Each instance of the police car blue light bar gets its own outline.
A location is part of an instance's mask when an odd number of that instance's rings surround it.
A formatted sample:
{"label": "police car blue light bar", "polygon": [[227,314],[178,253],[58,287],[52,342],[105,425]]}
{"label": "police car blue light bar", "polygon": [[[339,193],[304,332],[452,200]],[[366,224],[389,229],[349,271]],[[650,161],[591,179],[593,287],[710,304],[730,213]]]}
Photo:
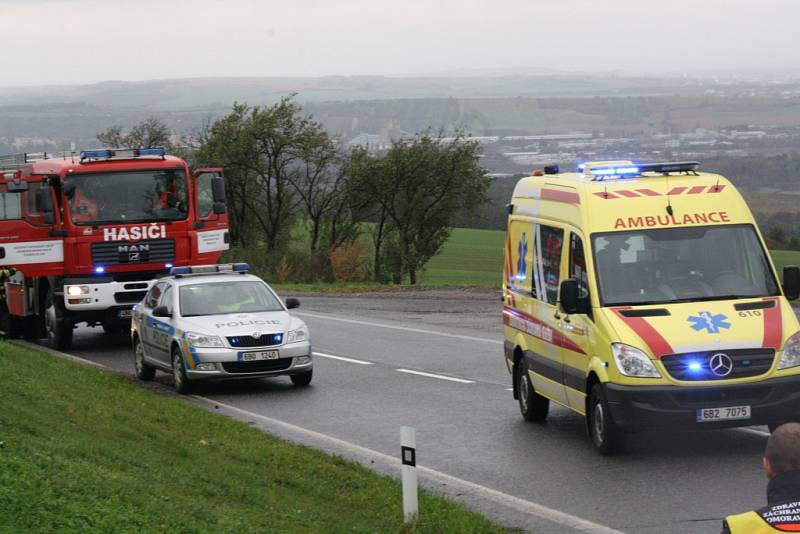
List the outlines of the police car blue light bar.
{"label": "police car blue light bar", "polygon": [[239,273],[247,273],[250,269],[248,263],[233,263],[231,264],[218,264],[208,265],[190,266],[172,267],[168,273],[172,276],[178,276],[222,273],[223,274],[236,272]]}

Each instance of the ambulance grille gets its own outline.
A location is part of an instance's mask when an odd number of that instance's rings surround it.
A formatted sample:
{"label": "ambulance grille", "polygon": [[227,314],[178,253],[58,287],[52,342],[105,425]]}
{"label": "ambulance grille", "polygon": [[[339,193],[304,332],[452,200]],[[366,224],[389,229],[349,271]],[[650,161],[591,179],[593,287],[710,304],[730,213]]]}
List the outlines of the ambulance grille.
{"label": "ambulance grille", "polygon": [[[756,376],[766,373],[772,366],[775,355],[775,350],[758,348],[756,349],[738,349],[688,353],[664,356],[661,358],[661,362],[672,377],[678,380],[687,381],[714,380],[728,380]],[[711,371],[711,360],[718,354],[725,354],[733,364],[729,374],[721,376]],[[724,373],[724,368],[719,371]]]}
{"label": "ambulance grille", "polygon": [[221,367],[228,373],[255,373],[287,370],[291,365],[293,358],[284,358],[273,360],[265,360],[242,362],[223,362]]}
{"label": "ambulance grille", "polygon": [[175,241],[171,239],[159,239],[157,240],[147,240],[135,242],[128,242],[124,241],[93,243],[91,247],[92,264],[105,266],[110,265],[172,262],[175,258]]}
{"label": "ambulance grille", "polygon": [[248,335],[234,336],[226,337],[231,347],[241,348],[264,347],[279,345],[282,343],[283,337],[282,333],[277,333],[273,334],[265,334],[255,338]]}

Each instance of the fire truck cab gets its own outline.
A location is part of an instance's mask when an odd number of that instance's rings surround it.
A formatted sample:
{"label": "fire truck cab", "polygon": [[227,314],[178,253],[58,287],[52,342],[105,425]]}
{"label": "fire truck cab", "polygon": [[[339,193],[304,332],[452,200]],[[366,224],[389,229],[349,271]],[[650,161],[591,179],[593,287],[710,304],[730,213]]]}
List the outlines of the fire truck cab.
{"label": "fire truck cab", "polygon": [[139,302],[156,280],[175,266],[215,263],[229,246],[224,179],[221,169],[200,169],[191,174],[185,161],[167,154],[164,148],[145,149],[105,149],[62,154],[25,154],[0,157],[0,329],[11,337],[47,338],[51,347],[63,349],[71,346],[74,326],[83,321],[91,326],[101,325],[110,334],[129,330],[132,305]]}

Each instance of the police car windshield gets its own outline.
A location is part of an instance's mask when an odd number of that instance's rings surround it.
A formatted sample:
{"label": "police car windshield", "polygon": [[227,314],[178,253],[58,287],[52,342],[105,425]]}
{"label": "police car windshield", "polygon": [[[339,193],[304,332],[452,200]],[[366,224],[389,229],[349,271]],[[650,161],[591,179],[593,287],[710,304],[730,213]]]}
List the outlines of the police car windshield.
{"label": "police car windshield", "polygon": [[276,311],[282,311],[283,307],[279,300],[272,294],[262,282],[254,281],[231,281],[229,282],[210,282],[181,285],[179,293],[180,307],[180,315],[184,317],[216,315],[234,313],[252,313]]}
{"label": "police car windshield", "polygon": [[593,234],[592,239],[595,270],[602,306],[633,305],[773,296],[779,294],[778,286],[755,230],[751,225],[726,225],[716,226],[646,230]]}
{"label": "police car windshield", "polygon": [[68,209],[71,220],[76,224],[123,223],[147,222],[185,219],[188,213],[186,175],[182,169],[141,171],[112,173],[98,173],[70,176],[66,183],[64,189],[68,202]]}

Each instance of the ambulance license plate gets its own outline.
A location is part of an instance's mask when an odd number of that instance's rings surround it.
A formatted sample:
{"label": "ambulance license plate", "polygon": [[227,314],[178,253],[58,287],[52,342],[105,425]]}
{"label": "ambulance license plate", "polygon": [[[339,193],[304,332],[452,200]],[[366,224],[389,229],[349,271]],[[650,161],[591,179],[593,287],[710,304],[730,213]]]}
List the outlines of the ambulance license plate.
{"label": "ambulance license plate", "polygon": [[707,422],[733,420],[742,420],[751,418],[751,408],[748,404],[744,406],[739,406],[716,408],[712,408],[698,409],[696,415],[696,422]]}
{"label": "ambulance license plate", "polygon": [[119,310],[117,313],[117,317],[123,319],[128,319],[132,317],[132,309],[128,309],[124,310]]}
{"label": "ambulance license plate", "polygon": [[279,351],[275,350],[265,351],[245,352],[239,354],[239,361],[249,361],[270,360],[279,358]]}

